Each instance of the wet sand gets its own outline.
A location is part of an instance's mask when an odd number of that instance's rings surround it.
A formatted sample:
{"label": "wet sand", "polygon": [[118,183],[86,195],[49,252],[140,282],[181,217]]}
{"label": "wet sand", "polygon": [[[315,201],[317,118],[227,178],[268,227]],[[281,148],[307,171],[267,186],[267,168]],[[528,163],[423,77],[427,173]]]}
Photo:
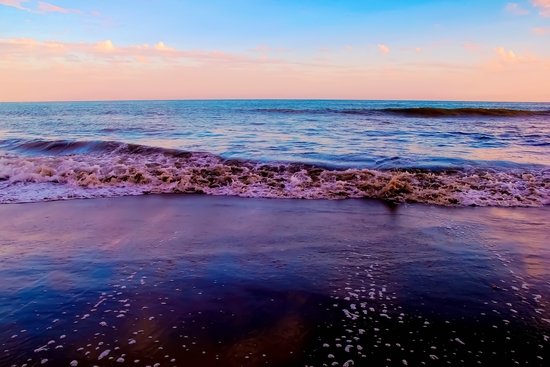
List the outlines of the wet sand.
{"label": "wet sand", "polygon": [[544,366],[550,363],[550,208],[451,208],[420,205],[395,205],[373,200],[279,200],[191,195],[148,196],[6,205],[0,205],[0,366],[102,366],[330,366],[517,365]]}

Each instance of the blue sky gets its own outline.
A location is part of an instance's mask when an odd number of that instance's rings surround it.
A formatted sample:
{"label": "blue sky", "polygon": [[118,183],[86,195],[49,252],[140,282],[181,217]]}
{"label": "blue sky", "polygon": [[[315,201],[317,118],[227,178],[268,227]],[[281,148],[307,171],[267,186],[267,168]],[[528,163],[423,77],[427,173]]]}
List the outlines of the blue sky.
{"label": "blue sky", "polygon": [[[487,1],[465,1],[455,2],[431,0],[387,1],[254,1],[250,0],[228,1],[203,0],[199,1],[140,1],[136,0],[98,1],[74,1],[60,0],[53,2],[64,9],[79,9],[83,14],[69,14],[59,13],[35,14],[12,7],[0,7],[0,36],[8,38],[27,37],[42,40],[54,39],[69,42],[95,42],[100,39],[109,39],[119,44],[155,43],[162,40],[179,48],[221,49],[229,51],[245,51],[260,44],[299,50],[315,50],[322,47],[364,46],[369,44],[392,43],[398,46],[409,47],[444,40],[457,42],[504,43],[509,47],[530,47],[550,51],[548,38],[530,37],[532,28],[550,26],[550,19],[539,16],[529,2],[519,2],[520,7],[531,13],[524,16],[518,16],[506,11],[507,2],[497,0]],[[29,0],[21,6],[37,9],[38,1]],[[93,11],[101,12],[100,16],[89,15]]]}

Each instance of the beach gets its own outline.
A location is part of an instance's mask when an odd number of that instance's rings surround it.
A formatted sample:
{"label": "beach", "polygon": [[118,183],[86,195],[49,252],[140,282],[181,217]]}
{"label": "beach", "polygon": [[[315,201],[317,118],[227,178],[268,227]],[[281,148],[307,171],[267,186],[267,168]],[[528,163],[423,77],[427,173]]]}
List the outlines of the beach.
{"label": "beach", "polygon": [[166,366],[287,366],[448,365],[516,365],[545,366],[550,358],[550,311],[547,304],[550,291],[550,208],[451,207],[393,203],[370,199],[324,200],[268,199],[201,195],[167,194],[0,205],[0,326],[0,365],[101,366],[105,365]]}

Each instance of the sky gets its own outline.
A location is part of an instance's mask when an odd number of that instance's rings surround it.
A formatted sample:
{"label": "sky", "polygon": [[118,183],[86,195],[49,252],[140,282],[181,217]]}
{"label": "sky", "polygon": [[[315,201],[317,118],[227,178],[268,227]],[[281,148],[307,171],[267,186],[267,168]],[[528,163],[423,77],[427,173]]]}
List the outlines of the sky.
{"label": "sky", "polygon": [[326,0],[124,0],[70,1],[0,0],[0,101],[134,100],[157,99],[376,99],[499,101],[550,101],[550,0],[529,0],[514,2],[495,0],[470,0],[452,1],[430,0],[364,0],[360,1]]}

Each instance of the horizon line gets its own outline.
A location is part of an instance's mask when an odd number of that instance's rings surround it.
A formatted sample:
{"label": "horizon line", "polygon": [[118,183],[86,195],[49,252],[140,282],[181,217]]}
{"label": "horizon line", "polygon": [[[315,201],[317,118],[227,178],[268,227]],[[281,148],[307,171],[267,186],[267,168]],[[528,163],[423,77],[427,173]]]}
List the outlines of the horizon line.
{"label": "horizon line", "polygon": [[162,102],[191,101],[342,101],[389,102],[393,101],[398,102],[433,102],[466,103],[535,103],[539,104],[550,103],[550,101],[520,101],[516,100],[512,101],[506,100],[463,100],[427,99],[358,99],[336,98],[256,98],[183,98],[181,99],[105,99],[73,100],[44,100],[0,101],[0,103],[75,103],[79,102],[83,103],[90,102]]}

